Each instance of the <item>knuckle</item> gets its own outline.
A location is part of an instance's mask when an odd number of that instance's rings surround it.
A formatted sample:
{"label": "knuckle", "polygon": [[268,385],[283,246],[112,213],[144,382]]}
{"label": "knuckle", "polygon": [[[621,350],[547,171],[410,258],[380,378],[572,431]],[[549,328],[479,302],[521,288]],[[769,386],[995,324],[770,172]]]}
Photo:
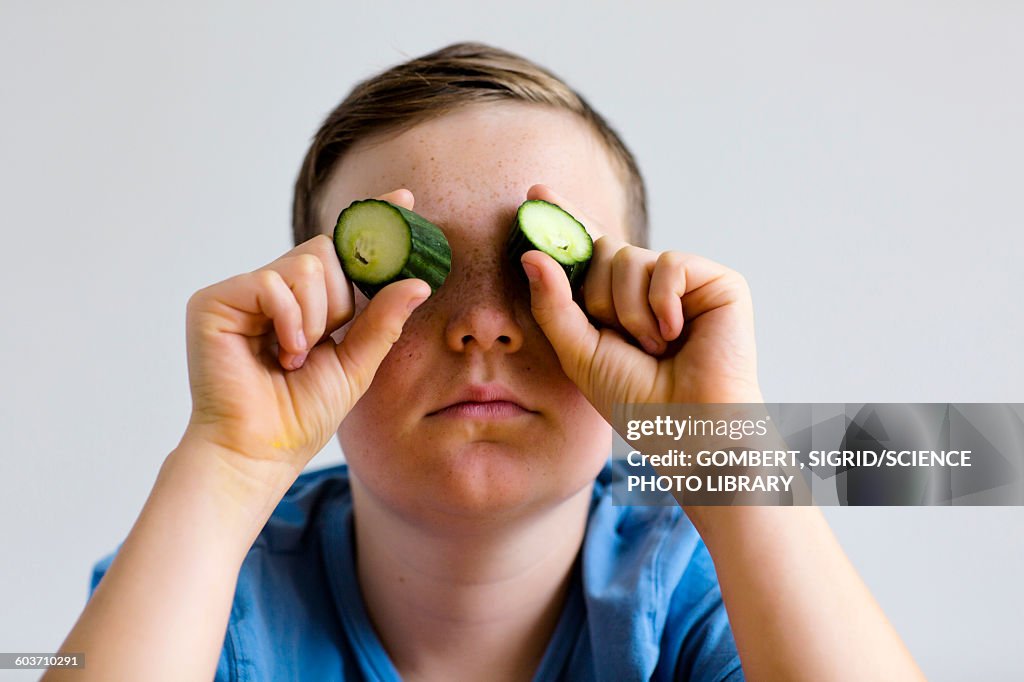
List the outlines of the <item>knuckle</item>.
{"label": "knuckle", "polygon": [[201,305],[202,299],[204,296],[204,289],[201,289],[194,292],[189,298],[186,304],[186,311],[192,312]]}
{"label": "knuckle", "polygon": [[253,273],[253,279],[258,287],[265,290],[274,290],[281,286],[284,282],[280,274],[276,270],[270,269],[262,269]]}
{"label": "knuckle", "polygon": [[620,245],[607,236],[597,238],[594,242],[594,246],[595,256],[599,256],[606,259],[611,254],[613,254]]}
{"label": "knuckle", "polygon": [[680,297],[671,291],[657,290],[650,290],[648,297],[648,301],[654,310],[664,308],[678,302]]}
{"label": "knuckle", "polygon": [[627,246],[616,251],[612,258],[612,263],[613,267],[622,267],[627,266],[631,261],[634,255],[630,252],[636,247]]}
{"label": "knuckle", "polygon": [[660,254],[657,261],[657,266],[666,268],[672,271],[682,271],[685,267],[685,256],[681,252],[675,251],[665,251]]}
{"label": "knuckle", "polygon": [[323,274],[323,264],[320,258],[312,254],[302,254],[296,257],[296,271],[298,276],[306,278],[320,276]]}
{"label": "knuckle", "polygon": [[337,353],[340,361],[345,370],[346,382],[354,399],[361,395],[369,383],[366,377],[366,372],[353,354],[351,349],[348,344],[343,343],[337,347]]}
{"label": "knuckle", "polygon": [[535,321],[542,329],[546,328],[557,319],[558,314],[550,305],[539,305],[533,302],[531,305],[531,313]]}
{"label": "knuckle", "polygon": [[749,283],[745,277],[740,273],[734,270],[728,270],[726,276],[728,282],[738,291],[749,291]]}
{"label": "knuckle", "polygon": [[722,283],[733,299],[741,301],[748,301],[751,297],[750,287],[748,282],[744,276],[737,272],[729,269],[722,277]]}
{"label": "knuckle", "polygon": [[613,312],[614,308],[611,300],[608,295],[584,292],[584,301],[588,311],[592,315],[601,318],[610,316]]}
{"label": "knuckle", "polygon": [[215,300],[217,289],[226,283],[221,283],[209,285],[193,292],[186,304],[186,314],[193,315],[209,307],[211,300]]}
{"label": "knuckle", "polygon": [[331,249],[332,254],[334,248],[332,239],[324,234],[318,234],[308,241],[311,247],[317,250],[321,250],[327,248]]}
{"label": "knuckle", "polygon": [[648,326],[648,316],[634,309],[631,309],[620,316],[620,321],[627,330],[636,331],[646,330]]}
{"label": "knuckle", "polygon": [[382,319],[376,316],[366,320],[368,333],[371,338],[383,340],[391,344],[395,344],[398,340],[402,332],[402,328],[391,321],[392,320]]}
{"label": "knuckle", "polygon": [[379,339],[385,342],[390,346],[397,343],[401,335],[401,328],[397,328],[392,324],[378,324],[373,331],[374,335]]}
{"label": "knuckle", "polygon": [[549,307],[540,303],[533,299],[530,303],[530,310],[533,318],[542,328],[549,318],[549,312],[548,314]]}
{"label": "knuckle", "polygon": [[198,292],[195,292],[189,299],[185,307],[185,316],[186,328],[190,330],[193,328],[201,314],[201,304],[198,298]]}

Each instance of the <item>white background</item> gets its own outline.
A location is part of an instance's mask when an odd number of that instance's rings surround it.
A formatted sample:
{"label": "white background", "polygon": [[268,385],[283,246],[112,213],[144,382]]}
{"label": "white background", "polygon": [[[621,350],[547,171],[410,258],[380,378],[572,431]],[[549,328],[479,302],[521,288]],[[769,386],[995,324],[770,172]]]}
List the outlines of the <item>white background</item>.
{"label": "white background", "polygon": [[[3,2],[1,12],[0,218],[3,225],[0,433],[4,450],[0,464],[0,651],[55,651],[84,604],[91,564],[124,539],[163,460],[179,439],[190,410],[184,347],[184,304],[195,289],[262,265],[290,248],[290,188],[308,141],[323,117],[359,78],[456,40],[479,39],[535,58],[574,85],[616,126],[636,153],[649,184],[654,246],[699,252],[744,272],[754,289],[763,390],[769,402],[1022,401],[1024,207],[1024,5],[1011,2],[934,2],[478,3],[301,3],[227,2],[123,3]],[[931,680],[966,680],[1023,672],[1024,508],[827,509],[827,516],[852,559]],[[340,459],[333,441],[313,465]]]}

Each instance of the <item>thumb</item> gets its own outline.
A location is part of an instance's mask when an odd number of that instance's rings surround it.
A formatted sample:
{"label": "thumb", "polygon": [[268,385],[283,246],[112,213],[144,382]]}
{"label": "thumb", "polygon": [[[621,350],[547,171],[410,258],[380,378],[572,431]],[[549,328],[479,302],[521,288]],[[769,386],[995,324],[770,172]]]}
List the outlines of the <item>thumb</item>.
{"label": "thumb", "polygon": [[555,351],[565,374],[586,393],[589,387],[583,385],[591,375],[591,368],[597,349],[600,335],[597,329],[591,325],[584,312],[574,300],[567,276],[562,268],[554,259],[540,251],[532,250],[522,255],[521,262],[530,284],[531,308],[533,316]]}
{"label": "thumb", "polygon": [[379,291],[356,318],[341,343],[336,346],[335,350],[349,390],[350,407],[362,396],[369,386],[380,364],[401,335],[404,324],[412,313],[432,293],[427,283],[418,279],[408,279],[390,284]]}

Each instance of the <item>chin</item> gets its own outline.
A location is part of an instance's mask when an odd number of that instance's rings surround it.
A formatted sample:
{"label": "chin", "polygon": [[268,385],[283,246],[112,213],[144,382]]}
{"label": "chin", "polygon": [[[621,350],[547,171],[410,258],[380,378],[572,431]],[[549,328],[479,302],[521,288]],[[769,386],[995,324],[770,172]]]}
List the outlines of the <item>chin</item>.
{"label": "chin", "polygon": [[353,472],[367,490],[385,506],[411,523],[429,526],[454,522],[512,523],[546,511],[575,496],[592,482],[607,458],[565,452],[557,459],[528,458],[504,444],[484,442],[463,445],[446,453],[435,452],[433,457],[419,460],[414,466],[397,466],[389,471],[363,471],[358,461],[352,462]]}
{"label": "chin", "polygon": [[[584,420],[572,421],[576,428],[536,428],[530,433],[511,433],[498,427],[459,431],[450,429],[421,431],[414,436],[395,429],[402,436],[366,439],[367,428],[341,429],[338,435],[355,478],[380,505],[413,524],[431,525],[456,520],[510,523],[554,508],[589,486],[606,462],[611,449],[612,428],[602,420],[588,423]],[[388,433],[378,428],[378,435]]]}

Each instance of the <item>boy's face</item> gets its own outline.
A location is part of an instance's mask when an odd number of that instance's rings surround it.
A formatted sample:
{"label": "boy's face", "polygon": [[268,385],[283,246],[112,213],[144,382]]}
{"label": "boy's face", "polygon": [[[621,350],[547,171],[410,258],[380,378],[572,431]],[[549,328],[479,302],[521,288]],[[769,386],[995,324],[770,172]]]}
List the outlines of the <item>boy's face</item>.
{"label": "boy's face", "polygon": [[[416,211],[443,229],[453,251],[452,272],[443,286],[411,315],[401,336],[379,368],[370,387],[341,424],[339,438],[356,482],[386,507],[420,522],[447,517],[515,518],[542,510],[584,489],[600,469],[610,450],[611,428],[562,371],[554,351],[532,316],[524,278],[505,263],[504,244],[516,210],[532,184],[545,183],[597,224],[587,226],[595,238],[603,233],[624,239],[625,194],[621,183],[601,142],[587,125],[570,113],[527,104],[476,104],[418,125],[400,134],[358,145],[348,153],[326,187],[320,215],[323,234],[331,235],[337,214],[352,201],[407,187],[414,194]],[[469,399],[471,387],[500,387],[515,404],[448,406]],[[357,312],[368,302],[356,292]]]}

